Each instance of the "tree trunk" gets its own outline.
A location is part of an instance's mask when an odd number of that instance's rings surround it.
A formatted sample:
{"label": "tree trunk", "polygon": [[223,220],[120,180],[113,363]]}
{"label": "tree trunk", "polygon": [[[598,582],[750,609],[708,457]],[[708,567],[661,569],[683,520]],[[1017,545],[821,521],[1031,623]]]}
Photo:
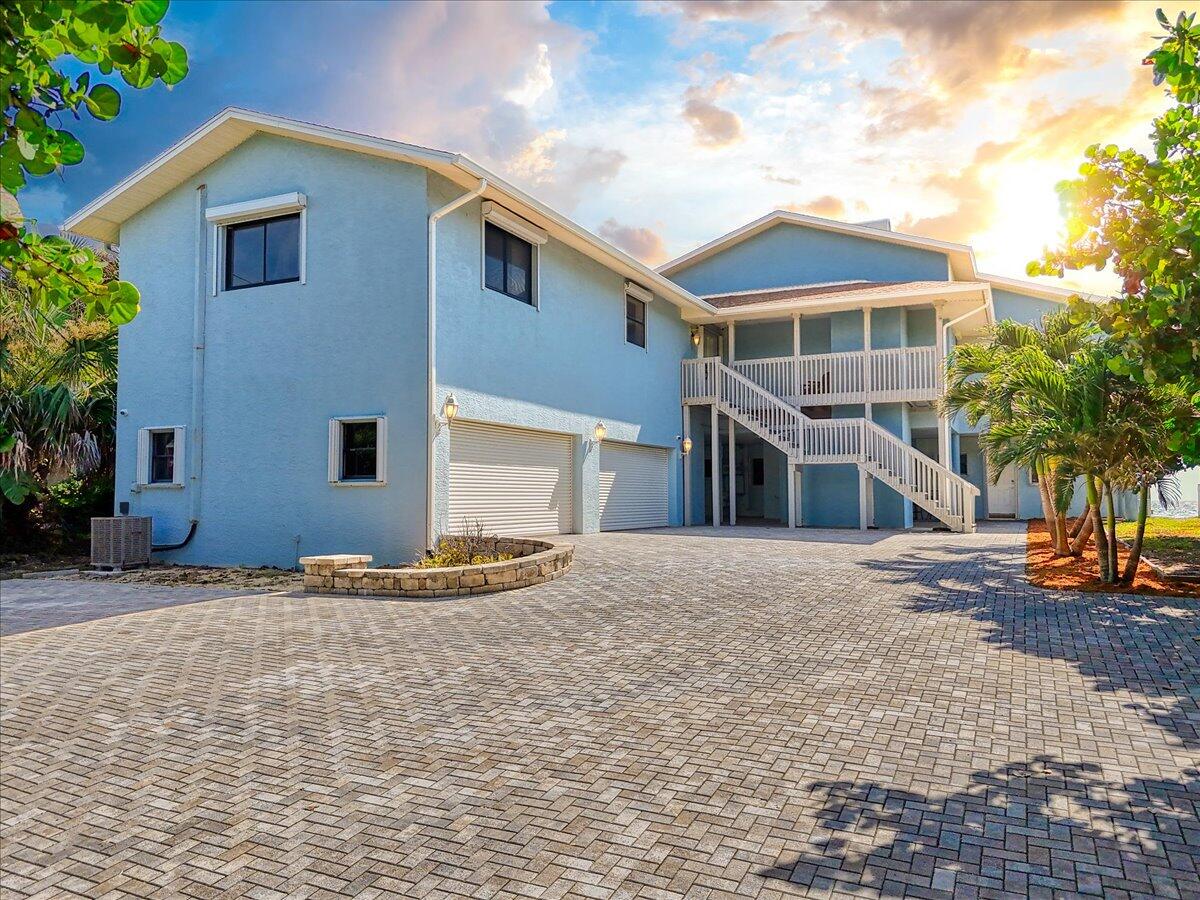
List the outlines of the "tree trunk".
{"label": "tree trunk", "polygon": [[1150,486],[1144,483],[1140,489],[1136,531],[1134,539],[1130,547],[1124,571],[1121,580],[1122,584],[1132,585],[1136,577],[1141,554],[1147,517]]}
{"label": "tree trunk", "polygon": [[1075,519],[1069,530],[1069,537],[1073,540],[1091,519],[1091,511],[1089,506],[1085,506],[1085,509],[1081,515]]}
{"label": "tree trunk", "polygon": [[1038,477],[1038,486],[1043,512],[1043,516],[1047,531],[1056,556],[1065,555],[1060,545],[1055,510],[1046,475],[1046,466],[1039,461],[1034,463],[1034,470]]}
{"label": "tree trunk", "polygon": [[1099,479],[1089,474],[1086,478],[1087,494],[1093,521],[1093,533],[1095,538],[1099,575],[1101,582],[1108,583],[1108,544],[1104,529],[1104,524],[1101,512],[1101,499],[1098,487]]}
{"label": "tree trunk", "polygon": [[1071,556],[1081,556],[1083,551],[1092,535],[1094,530],[1093,507],[1089,504],[1080,518],[1081,525],[1073,536],[1070,546]]}
{"label": "tree trunk", "polygon": [[1116,535],[1116,522],[1114,496],[1111,485],[1106,483],[1104,487],[1106,496],[1107,524],[1109,559],[1109,583],[1116,583],[1119,576],[1119,566],[1118,543]]}

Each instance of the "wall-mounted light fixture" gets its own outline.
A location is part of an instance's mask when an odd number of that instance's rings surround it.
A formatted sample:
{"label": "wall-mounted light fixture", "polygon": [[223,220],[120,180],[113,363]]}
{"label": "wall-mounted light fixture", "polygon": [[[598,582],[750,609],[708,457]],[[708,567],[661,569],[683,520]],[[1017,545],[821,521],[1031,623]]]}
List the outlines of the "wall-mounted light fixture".
{"label": "wall-mounted light fixture", "polygon": [[691,330],[691,341],[694,346],[699,347],[701,340],[701,331],[698,327]]}
{"label": "wall-mounted light fixture", "polygon": [[691,452],[693,445],[693,440],[689,437],[683,439],[681,444],[682,454],[687,455]]}
{"label": "wall-mounted light fixture", "polygon": [[593,432],[593,438],[597,444],[601,443],[607,436],[607,429],[603,422],[598,421],[594,427]]}
{"label": "wall-mounted light fixture", "polygon": [[456,418],[459,411],[459,403],[451,392],[445,399],[443,406],[443,413],[447,422],[450,423]]}

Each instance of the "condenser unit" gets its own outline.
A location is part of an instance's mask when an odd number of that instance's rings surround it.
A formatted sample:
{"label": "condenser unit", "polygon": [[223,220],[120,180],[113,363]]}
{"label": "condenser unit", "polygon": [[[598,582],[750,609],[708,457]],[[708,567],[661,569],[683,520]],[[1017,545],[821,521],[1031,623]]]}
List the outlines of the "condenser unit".
{"label": "condenser unit", "polygon": [[118,570],[134,566],[149,565],[152,541],[152,517],[131,516],[91,518],[91,562],[93,566]]}

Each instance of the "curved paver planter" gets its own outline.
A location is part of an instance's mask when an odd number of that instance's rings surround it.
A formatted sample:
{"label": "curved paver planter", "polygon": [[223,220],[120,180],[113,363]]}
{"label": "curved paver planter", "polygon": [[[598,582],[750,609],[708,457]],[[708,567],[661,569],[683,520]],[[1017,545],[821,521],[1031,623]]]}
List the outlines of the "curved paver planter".
{"label": "curved paver planter", "polygon": [[412,597],[454,596],[486,593],[525,587],[556,579],[569,569],[573,558],[573,546],[532,539],[498,538],[490,548],[494,552],[515,554],[516,559],[468,566],[430,569],[408,568],[366,568],[373,558],[369,555],[341,554],[303,557],[298,561],[304,566],[304,591],[315,593]]}

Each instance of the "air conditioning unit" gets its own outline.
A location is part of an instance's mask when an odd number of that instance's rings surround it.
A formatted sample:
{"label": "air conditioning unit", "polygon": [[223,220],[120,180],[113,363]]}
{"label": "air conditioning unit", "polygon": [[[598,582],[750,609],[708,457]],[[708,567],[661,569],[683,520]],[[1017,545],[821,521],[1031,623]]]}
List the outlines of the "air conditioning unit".
{"label": "air conditioning unit", "polygon": [[122,517],[91,518],[91,564],[96,567],[118,570],[128,567],[149,565],[152,542],[152,517],[122,516]]}

